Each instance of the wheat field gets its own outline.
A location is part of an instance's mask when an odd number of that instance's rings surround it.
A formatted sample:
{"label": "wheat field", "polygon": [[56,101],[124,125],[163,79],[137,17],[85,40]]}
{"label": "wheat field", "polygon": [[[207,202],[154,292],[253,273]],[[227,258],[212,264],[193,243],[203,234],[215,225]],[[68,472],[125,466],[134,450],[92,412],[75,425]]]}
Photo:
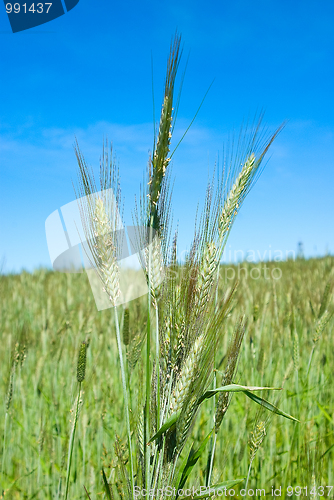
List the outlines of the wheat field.
{"label": "wheat field", "polygon": [[[68,449],[78,384],[76,376],[77,358],[82,341],[88,341],[86,375],[83,385],[82,401],[74,450],[70,489],[70,499],[87,498],[83,484],[92,498],[100,498],[104,491],[101,473],[102,466],[108,475],[117,468],[119,459],[114,449],[115,431],[119,434],[121,453],[127,455],[123,407],[120,398],[121,384],[113,318],[109,310],[97,312],[86,274],[64,274],[40,269],[33,273],[1,276],[1,393],[5,404],[1,405],[0,425],[2,438],[6,424],[6,434],[1,456],[3,498],[57,498],[64,487]],[[227,335],[217,355],[218,366],[228,348],[228,342],[241,309],[249,319],[241,350],[236,382],[244,385],[285,386],[279,397],[279,407],[300,420],[300,424],[287,420],[262,409],[240,394],[235,394],[218,435],[213,475],[215,481],[247,476],[254,443],[254,434],[258,425],[264,422],[265,434],[253,459],[248,488],[263,488],[270,493],[271,487],[324,486],[333,484],[333,372],[334,360],[333,319],[326,315],[333,310],[333,296],[328,284],[333,277],[334,257],[328,256],[320,259],[267,263],[268,267],[279,267],[283,273],[281,279],[253,279],[243,271],[234,299],[234,305],[226,320]],[[145,297],[129,303],[129,335],[134,339],[147,320]],[[209,399],[202,407],[192,438],[195,444],[201,442],[209,430],[212,417],[212,406]],[[197,471],[192,484],[205,484],[206,461],[203,457],[196,465]],[[142,375],[135,369],[130,371],[133,400],[137,397],[138,378]],[[242,267],[251,269],[254,264],[246,263]]]}

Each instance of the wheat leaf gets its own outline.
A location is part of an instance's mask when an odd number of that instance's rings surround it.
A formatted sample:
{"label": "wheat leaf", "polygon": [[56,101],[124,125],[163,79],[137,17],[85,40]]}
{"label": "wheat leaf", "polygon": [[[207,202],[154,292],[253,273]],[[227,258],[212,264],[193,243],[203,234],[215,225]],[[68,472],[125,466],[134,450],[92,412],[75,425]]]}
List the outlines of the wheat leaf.
{"label": "wheat leaf", "polygon": [[327,420],[332,424],[333,424],[333,420],[325,409],[320,404],[317,400],[316,402],[318,407],[324,415]]}
{"label": "wheat leaf", "polygon": [[257,403],[271,411],[284,417],[290,419],[294,421],[299,422],[299,420],[284,412],[264,399],[257,396],[249,391],[264,390],[282,390],[281,388],[259,387],[253,387],[241,386],[236,384],[232,384],[226,386],[220,387],[214,390],[209,390],[198,400],[197,404],[201,403],[206,399],[213,397],[216,393],[221,392],[242,392],[248,397]]}
{"label": "wheat leaf", "polygon": [[284,417],[300,423],[300,421],[294,417],[286,413],[270,403],[264,399],[259,397],[252,393],[246,390],[247,391],[244,391],[245,395],[247,396],[255,402],[266,408],[274,413],[275,413]]}
{"label": "wheat leaf", "polygon": [[180,412],[176,412],[178,413],[173,413],[171,416],[165,423],[158,431],[149,441],[147,444],[148,445],[157,439],[164,433],[174,425],[175,425],[178,418],[180,414]]}
{"label": "wheat leaf", "polygon": [[106,493],[108,500],[112,500],[112,498],[109,484],[103,468],[102,467],[102,472],[103,480],[106,492]]}
{"label": "wheat leaf", "polygon": [[332,450],[334,446],[334,444],[332,444],[321,456],[319,460],[320,461],[323,457],[324,459],[324,456]]}
{"label": "wheat leaf", "polygon": [[[210,431],[210,432],[203,441],[198,449],[194,452],[192,447],[189,453],[188,459],[182,472],[182,476],[179,483],[177,490],[178,490],[182,489],[193,468],[197,462],[205,448],[212,434],[213,430]],[[177,494],[176,500],[177,500],[178,496]]]}
{"label": "wheat leaf", "polygon": [[219,392],[245,392],[249,391],[268,390],[282,390],[282,388],[260,387],[247,386],[243,386],[235,384],[230,384],[228,385],[219,387],[213,390],[209,390],[204,393],[199,399],[197,403],[197,404],[201,404],[205,399],[208,399],[212,397]]}

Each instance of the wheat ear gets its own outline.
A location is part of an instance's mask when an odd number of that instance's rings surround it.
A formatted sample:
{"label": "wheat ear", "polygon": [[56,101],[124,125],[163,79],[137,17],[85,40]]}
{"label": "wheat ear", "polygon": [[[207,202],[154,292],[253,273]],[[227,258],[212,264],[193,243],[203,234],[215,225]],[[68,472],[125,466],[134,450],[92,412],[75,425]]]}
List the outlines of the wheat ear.
{"label": "wheat ear", "polygon": [[212,287],[215,279],[215,273],[217,269],[217,262],[216,258],[217,252],[216,246],[214,242],[209,242],[206,246],[204,250],[202,262],[200,267],[198,280],[197,285],[197,289],[196,312],[197,317],[201,317],[203,313],[207,306],[211,296]]}
{"label": "wheat ear", "polygon": [[322,313],[321,317],[319,313],[319,316],[316,322],[315,329],[315,334],[313,338],[313,343],[312,348],[309,359],[306,377],[308,377],[312,360],[315,348],[327,324],[331,318],[332,316],[327,309]]}
{"label": "wheat ear", "polygon": [[120,294],[119,279],[119,274],[116,256],[116,250],[112,238],[112,231],[109,219],[106,212],[103,200],[101,198],[97,198],[95,205],[94,218],[93,222],[94,230],[94,234],[96,238],[94,248],[96,249],[95,260],[95,264],[99,267],[97,271],[104,287],[104,291],[108,294],[110,301],[114,307],[117,299]]}
{"label": "wheat ear", "polygon": [[149,220],[153,220],[153,227],[160,232],[160,219],[157,206],[163,187],[163,183],[168,165],[170,161],[169,155],[172,132],[174,86],[181,55],[180,46],[181,38],[176,35],[171,45],[169,58],[167,64],[167,71],[164,96],[160,118],[160,123],[157,141],[154,145],[154,150],[148,183],[149,187],[149,191],[148,195],[149,201]]}
{"label": "wheat ear", "polygon": [[241,171],[231,189],[225,201],[219,223],[219,234],[221,242],[225,238],[229,231],[236,215],[241,202],[254,175],[257,164],[255,159],[255,155],[251,154],[243,166]]}
{"label": "wheat ear", "polygon": [[193,346],[189,354],[184,363],[180,374],[176,382],[175,387],[172,393],[170,408],[170,413],[178,413],[181,409],[188,393],[191,383],[198,369],[204,337],[203,334],[198,337]]}
{"label": "wheat ear", "polygon": [[254,431],[252,431],[250,437],[249,441],[250,447],[250,462],[246,483],[245,489],[247,492],[247,487],[251,470],[252,464],[257,452],[261,445],[266,435],[265,423],[261,421],[256,426]]}
{"label": "wheat ear", "polygon": [[229,232],[236,216],[244,200],[250,189],[259,170],[261,164],[272,143],[284,126],[284,122],[267,141],[264,148],[260,154],[256,157],[253,151],[257,149],[256,139],[261,122],[261,117],[252,139],[247,149],[247,157],[238,176],[234,182],[232,187],[228,194],[223,206],[219,220],[218,230],[220,243],[220,247],[219,251],[221,256],[223,252]]}
{"label": "wheat ear", "polygon": [[299,341],[299,337],[296,329],[294,329],[293,338],[293,358],[294,368],[296,372],[298,372],[300,365],[300,354]]}
{"label": "wheat ear", "polygon": [[155,309],[157,309],[157,301],[159,296],[159,292],[158,288],[161,283],[163,275],[163,260],[161,251],[161,247],[158,235],[156,234],[152,241],[149,245],[145,247],[145,251],[146,271],[148,277],[148,281],[150,286],[150,291],[152,300],[152,304]]}
{"label": "wheat ear", "polygon": [[123,342],[125,346],[128,346],[130,343],[130,322],[129,309],[127,306],[124,311],[123,320],[123,326],[122,330]]}

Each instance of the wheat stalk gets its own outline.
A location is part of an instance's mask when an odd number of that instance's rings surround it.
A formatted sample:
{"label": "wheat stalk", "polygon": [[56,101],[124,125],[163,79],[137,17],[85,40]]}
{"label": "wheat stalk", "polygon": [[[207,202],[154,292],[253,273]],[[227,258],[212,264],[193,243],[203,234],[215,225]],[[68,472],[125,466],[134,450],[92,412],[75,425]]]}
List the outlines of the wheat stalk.
{"label": "wheat stalk", "polygon": [[25,358],[25,345],[20,352],[20,346],[19,342],[16,342],[12,359],[10,372],[7,392],[5,406],[6,411],[5,412],[4,433],[3,442],[2,463],[1,472],[2,478],[4,477],[5,465],[6,452],[7,430],[7,422],[10,408],[12,401],[13,396],[14,386],[15,373],[17,365],[21,362],[21,366]]}
{"label": "wheat stalk", "polygon": [[133,477],[134,479],[130,420],[130,413],[128,399],[128,390],[125,372],[116,302],[120,292],[117,259],[117,248],[122,245],[116,232],[119,221],[118,211],[120,200],[120,194],[118,178],[118,173],[113,165],[104,149],[100,167],[100,175],[101,197],[97,197],[92,194],[97,191],[94,177],[89,170],[79,149],[76,144],[76,154],[79,166],[79,190],[83,196],[80,200],[80,212],[89,250],[91,255],[87,255],[98,276],[102,283],[104,292],[108,295],[114,311],[117,345],[120,362],[121,373],[124,402],[129,453],[131,490],[133,493]]}
{"label": "wheat stalk", "polygon": [[[224,246],[235,218],[246,195],[253,184],[265,154],[280,129],[268,140],[260,153],[256,139],[259,126],[242,152],[234,166],[229,169],[227,182],[223,176],[214,191],[214,180],[208,186],[203,213],[190,251],[179,277],[164,280],[164,268],[169,264],[171,270],[181,270],[176,258],[176,235],[170,252],[168,245],[170,230],[170,177],[171,141],[175,118],[173,106],[175,80],[181,55],[180,37],[176,36],[171,45],[158,133],[154,140],[153,153],[149,160],[148,175],[135,215],[138,227],[136,237],[149,290],[147,297],[146,349],[143,367],[139,369],[139,392],[144,396],[138,399],[137,435],[138,465],[134,464],[130,423],[130,408],[128,402],[130,383],[125,376],[120,332],[116,306],[120,291],[117,257],[118,243],[115,233],[117,228],[115,209],[118,205],[119,195],[112,203],[105,193],[107,189],[115,188],[115,173],[111,164],[109,174],[103,162],[100,175],[101,195],[91,196],[96,192],[94,180],[77,148],[81,179],[81,192],[88,200],[81,206],[92,263],[114,310],[117,343],[120,362],[129,457],[129,464],[125,464],[120,444],[116,446],[121,468],[119,494],[134,498],[134,485],[138,484],[148,489],[175,483],[178,460],[194,424],[203,395],[211,383],[217,346],[225,332],[224,323],[235,289],[220,300],[214,287]],[[125,308],[123,322],[123,341],[132,370],[138,360],[145,337],[143,333],[130,335],[130,310]],[[246,321],[240,320],[229,349],[222,384],[229,385],[233,383]],[[229,405],[229,393],[219,393],[213,430],[214,444],[210,458],[210,471],[207,479],[210,484],[217,433]],[[152,321],[153,307],[155,315],[155,328]],[[123,485],[127,485],[128,492],[122,492]]]}
{"label": "wheat stalk", "polygon": [[65,495],[65,500],[67,500],[69,488],[69,482],[73,450],[74,442],[76,427],[79,416],[80,410],[82,405],[81,392],[81,385],[85,378],[86,362],[86,354],[87,346],[86,342],[82,342],[79,353],[77,365],[77,380],[79,384],[78,393],[77,398],[75,404],[75,408],[74,419],[70,438],[68,455],[67,470],[66,478]]}

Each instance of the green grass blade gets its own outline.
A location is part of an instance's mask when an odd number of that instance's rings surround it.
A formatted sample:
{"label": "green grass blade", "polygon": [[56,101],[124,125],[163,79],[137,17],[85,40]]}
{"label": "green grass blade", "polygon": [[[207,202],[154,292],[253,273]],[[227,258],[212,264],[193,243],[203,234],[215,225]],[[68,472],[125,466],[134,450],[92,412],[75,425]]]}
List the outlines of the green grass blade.
{"label": "green grass blade", "polygon": [[334,444],[332,444],[321,456],[319,460],[319,461],[324,458],[326,454],[330,452],[334,447]]}
{"label": "green grass blade", "polygon": [[220,387],[214,390],[209,390],[202,396],[198,399],[198,404],[200,404],[206,399],[213,397],[216,393],[221,392],[243,392],[244,394],[255,402],[266,408],[270,411],[297,422],[299,422],[299,420],[284,412],[269,402],[262,398],[254,394],[250,391],[265,390],[282,390],[282,388],[259,387],[243,386],[235,384],[231,384],[229,385]]}
{"label": "green grass blade", "polygon": [[333,424],[333,420],[326,410],[324,408],[317,400],[316,403],[318,407],[321,411],[325,417],[328,421],[329,423]]}
{"label": "green grass blade", "polygon": [[172,415],[158,431],[149,441],[147,444],[149,444],[156,440],[157,439],[164,433],[174,425],[175,425],[177,420],[179,416],[179,413],[180,412],[172,414]]}
{"label": "green grass blade", "polygon": [[[177,490],[178,490],[182,489],[188,478],[193,468],[197,462],[205,448],[213,432],[213,430],[210,431],[210,432],[203,441],[198,449],[194,452],[192,447],[189,453],[188,459],[182,472],[182,476],[179,483]],[[178,496],[177,494],[176,499],[177,500]]]}
{"label": "green grass blade", "polygon": [[244,391],[245,395],[247,396],[255,402],[266,408],[270,411],[277,414],[289,419],[300,423],[300,421],[294,417],[286,413],[275,406],[269,402],[262,398],[261,398],[254,394],[249,391]]}
{"label": "green grass blade", "polygon": [[109,484],[103,468],[102,469],[102,475],[105,488],[106,494],[108,500],[112,500],[112,498]]}
{"label": "green grass blade", "polygon": [[282,388],[261,387],[245,386],[234,384],[230,384],[228,385],[219,387],[213,390],[209,390],[204,393],[199,399],[197,404],[201,404],[205,399],[208,399],[212,397],[216,394],[220,392],[243,392],[247,391],[270,390],[282,390]]}

